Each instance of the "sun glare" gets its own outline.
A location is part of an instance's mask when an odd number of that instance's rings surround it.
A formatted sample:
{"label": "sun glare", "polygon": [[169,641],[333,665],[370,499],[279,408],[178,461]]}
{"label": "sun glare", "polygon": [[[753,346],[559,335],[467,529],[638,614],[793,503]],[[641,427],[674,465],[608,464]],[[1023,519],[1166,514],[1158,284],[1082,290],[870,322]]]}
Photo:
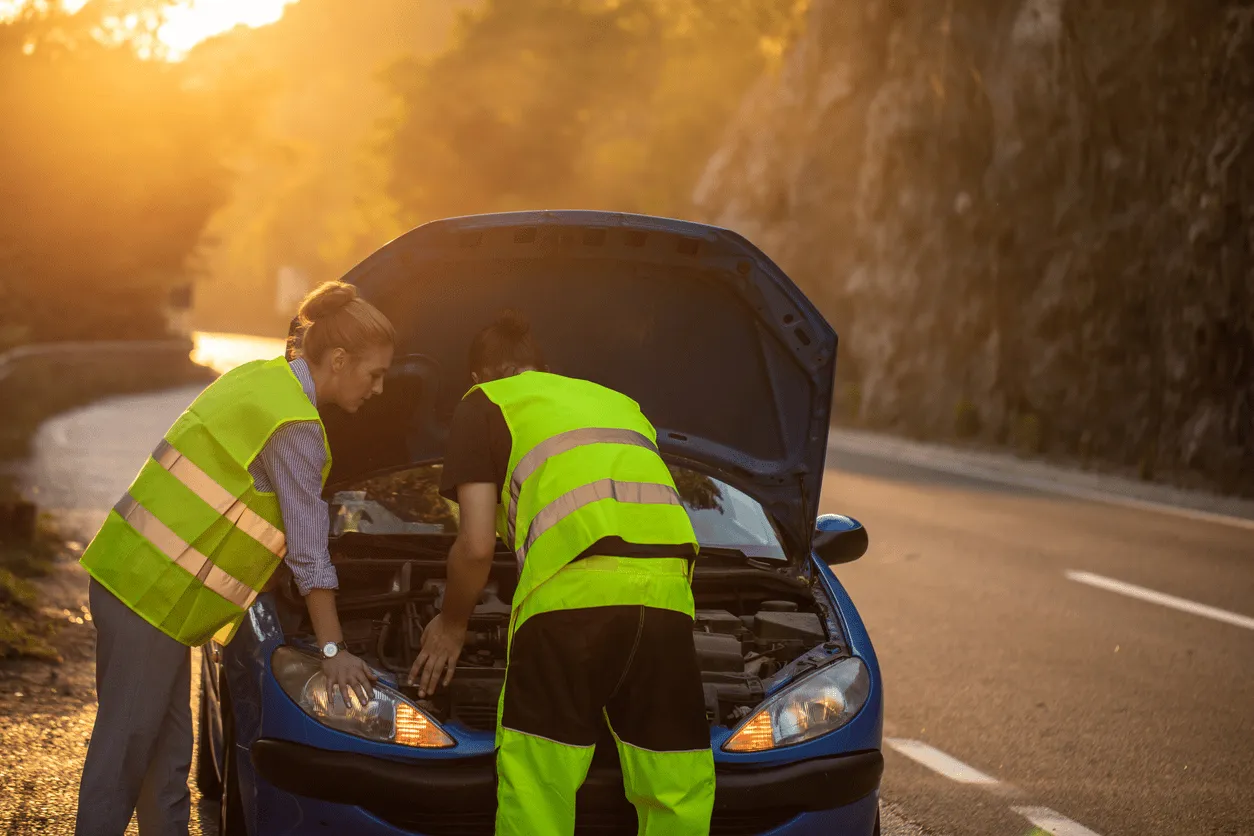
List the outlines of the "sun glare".
{"label": "sun glare", "polygon": [[165,21],[157,31],[158,40],[169,50],[171,59],[178,59],[203,40],[228,31],[241,25],[253,28],[269,25],[281,19],[287,6],[297,0],[186,0],[170,5],[164,12]]}
{"label": "sun glare", "polygon": [[[156,29],[156,39],[160,45],[156,52],[168,60],[180,60],[199,42],[241,26],[256,28],[275,23],[281,19],[287,7],[299,0],[169,0],[160,7],[160,23]],[[0,0],[0,23],[11,21],[28,8],[47,10],[55,6],[72,15],[86,6],[86,0]],[[122,18],[105,19],[106,29],[99,36],[109,40],[126,40],[133,36],[139,22],[139,15],[132,14]],[[154,51],[146,47],[141,51],[145,58]]]}

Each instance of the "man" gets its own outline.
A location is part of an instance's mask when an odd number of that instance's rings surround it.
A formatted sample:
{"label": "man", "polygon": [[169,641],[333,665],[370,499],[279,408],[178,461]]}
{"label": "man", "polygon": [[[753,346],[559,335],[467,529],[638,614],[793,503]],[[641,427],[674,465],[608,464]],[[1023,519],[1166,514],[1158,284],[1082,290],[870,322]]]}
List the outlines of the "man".
{"label": "man", "polygon": [[451,550],[442,613],[428,625],[410,675],[424,697],[451,680],[465,637],[467,622],[487,580],[498,533],[518,558],[520,575],[512,609],[507,672],[499,712],[497,739],[498,797],[497,834],[573,834],[576,791],[585,779],[600,730],[608,723],[619,752],[627,796],[637,808],[642,835],[708,834],[714,794],[714,769],[700,676],[692,636],[691,564],[698,546],[692,526],[656,445],[656,431],[630,398],[598,385],[549,373],[525,321],[509,312],[474,338],[470,353],[473,387],[454,411],[440,492],[460,505],[460,532]]}

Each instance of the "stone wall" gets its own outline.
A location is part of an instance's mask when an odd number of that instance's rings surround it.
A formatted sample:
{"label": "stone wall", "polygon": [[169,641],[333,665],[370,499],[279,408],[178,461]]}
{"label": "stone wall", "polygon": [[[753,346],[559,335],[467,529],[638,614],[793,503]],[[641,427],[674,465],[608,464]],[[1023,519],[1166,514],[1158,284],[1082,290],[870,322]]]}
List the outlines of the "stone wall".
{"label": "stone wall", "polygon": [[837,418],[916,437],[992,443],[1181,484],[1254,495],[1254,3],[1202,0],[812,0],[807,30],[778,71],[755,87],[693,194],[698,218],[736,229],[762,246],[821,306],[840,332]]}

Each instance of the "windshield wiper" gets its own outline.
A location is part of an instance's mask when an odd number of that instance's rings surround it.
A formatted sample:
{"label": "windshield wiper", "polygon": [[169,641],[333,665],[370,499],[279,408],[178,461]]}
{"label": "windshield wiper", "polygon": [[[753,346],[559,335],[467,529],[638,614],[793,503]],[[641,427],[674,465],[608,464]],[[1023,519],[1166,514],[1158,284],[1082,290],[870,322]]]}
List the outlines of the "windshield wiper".
{"label": "windshield wiper", "polygon": [[705,558],[727,558],[741,560],[749,560],[751,556],[740,549],[731,547],[721,546],[699,546],[698,559]]}
{"label": "windshield wiper", "polygon": [[769,570],[774,570],[787,563],[780,556],[763,554],[756,548],[750,547],[749,552],[741,548],[726,546],[703,546],[699,548],[698,559],[707,558],[718,558],[731,559],[741,562],[747,561],[750,565]]}

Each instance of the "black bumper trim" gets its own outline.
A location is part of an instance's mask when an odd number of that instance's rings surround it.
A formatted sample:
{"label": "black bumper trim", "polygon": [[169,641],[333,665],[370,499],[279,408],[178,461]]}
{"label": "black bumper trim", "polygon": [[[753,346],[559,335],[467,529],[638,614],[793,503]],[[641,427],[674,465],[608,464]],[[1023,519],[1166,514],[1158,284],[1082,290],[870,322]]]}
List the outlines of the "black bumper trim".
{"label": "black bumper trim", "polygon": [[[295,795],[360,807],[379,814],[451,813],[495,807],[496,784],[495,759],[489,756],[421,763],[392,761],[361,754],[326,750],[275,739],[260,739],[253,744],[250,757],[259,775],[274,786]],[[798,813],[838,808],[859,800],[877,789],[884,769],[881,751],[872,750],[840,756],[816,759],[778,766],[720,766],[716,773],[715,812],[785,808]],[[580,791],[579,803],[596,807],[622,804],[623,795],[622,775],[617,767],[593,767]]]}

